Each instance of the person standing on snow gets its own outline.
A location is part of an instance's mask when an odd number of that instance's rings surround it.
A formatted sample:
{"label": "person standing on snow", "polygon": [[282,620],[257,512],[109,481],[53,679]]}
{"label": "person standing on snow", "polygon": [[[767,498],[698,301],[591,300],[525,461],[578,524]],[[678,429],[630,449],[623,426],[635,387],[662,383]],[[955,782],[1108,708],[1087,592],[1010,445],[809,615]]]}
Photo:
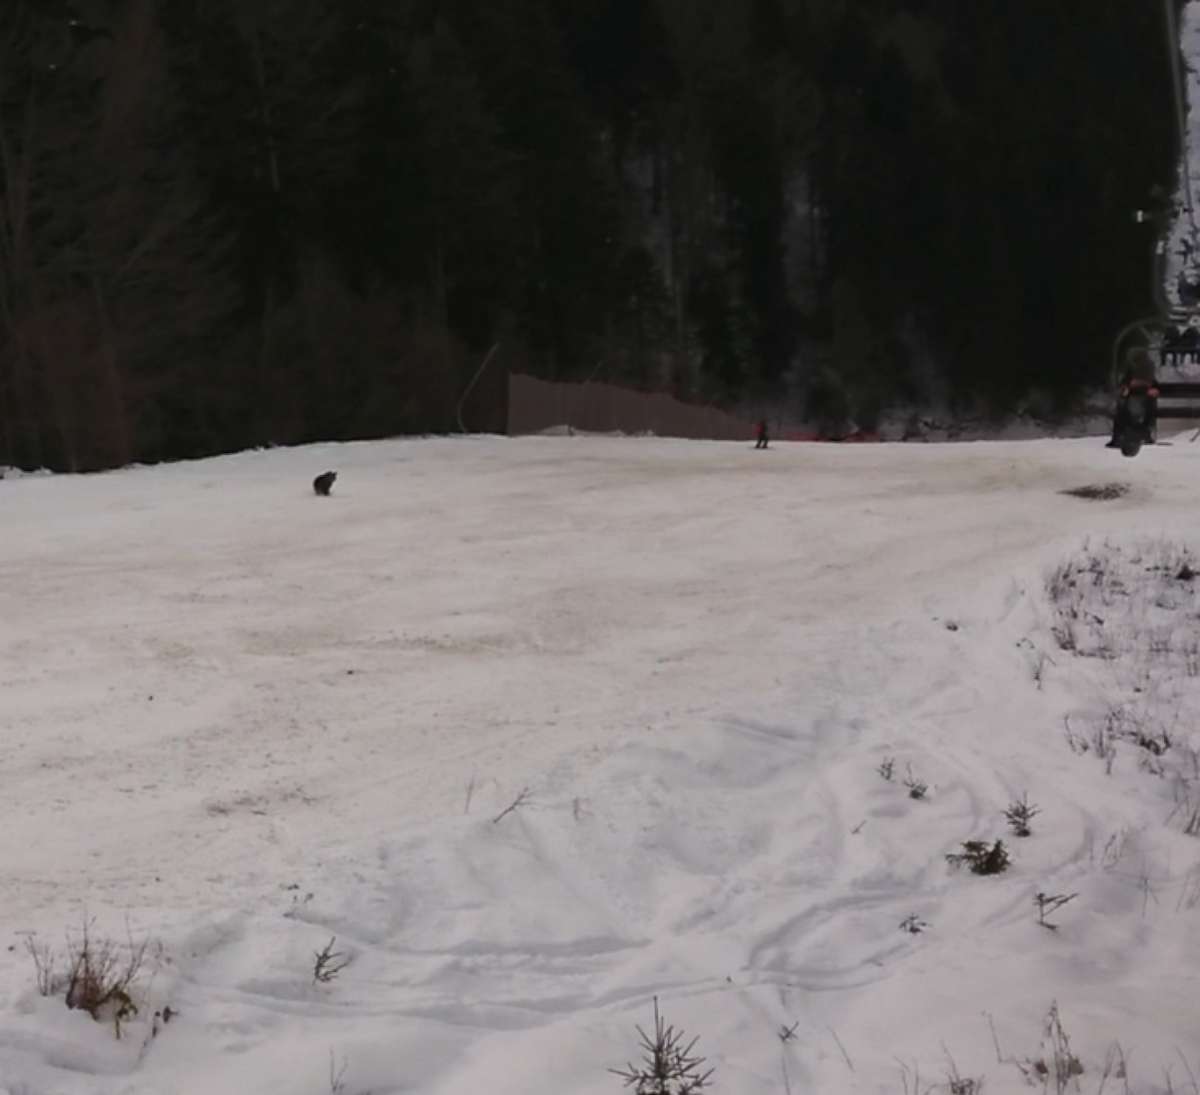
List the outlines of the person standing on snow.
{"label": "person standing on snow", "polygon": [[756,442],[755,449],[767,449],[769,440],[767,419],[763,418],[758,421],[756,428]]}

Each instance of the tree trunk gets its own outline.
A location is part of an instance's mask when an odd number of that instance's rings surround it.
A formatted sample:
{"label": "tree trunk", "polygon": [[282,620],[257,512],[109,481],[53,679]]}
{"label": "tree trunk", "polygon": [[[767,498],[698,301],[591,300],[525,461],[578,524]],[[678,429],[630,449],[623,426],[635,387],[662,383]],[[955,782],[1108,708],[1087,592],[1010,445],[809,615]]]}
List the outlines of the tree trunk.
{"label": "tree trunk", "polygon": [[120,366],[116,335],[102,287],[97,276],[93,272],[92,285],[99,323],[101,344],[99,348],[104,368],[104,384],[109,414],[107,438],[112,450],[106,454],[106,460],[111,460],[118,466],[125,466],[132,461],[132,447],[128,405],[124,380]]}
{"label": "tree trunk", "polygon": [[37,104],[35,95],[31,92],[25,106],[19,149],[15,149],[4,126],[0,123],[0,170],[3,174],[3,206],[0,210],[0,332],[8,344],[11,362],[10,397],[6,402],[6,431],[11,461],[21,446],[14,438],[24,433],[23,451],[16,462],[41,466],[43,462],[40,431],[28,355],[23,312],[18,295],[35,296],[35,272],[30,261],[28,228],[33,157],[32,146],[36,130]]}
{"label": "tree trunk", "polygon": [[438,225],[431,264],[434,311],[434,321],[440,334],[444,336],[448,333],[448,296],[445,252],[442,227]]}
{"label": "tree trunk", "polygon": [[251,40],[255,69],[255,76],[259,94],[259,109],[268,174],[272,192],[278,195],[281,191],[281,182],[277,141],[275,137],[270,103],[267,96],[265,67],[261,47],[261,33],[256,25],[251,35]]}

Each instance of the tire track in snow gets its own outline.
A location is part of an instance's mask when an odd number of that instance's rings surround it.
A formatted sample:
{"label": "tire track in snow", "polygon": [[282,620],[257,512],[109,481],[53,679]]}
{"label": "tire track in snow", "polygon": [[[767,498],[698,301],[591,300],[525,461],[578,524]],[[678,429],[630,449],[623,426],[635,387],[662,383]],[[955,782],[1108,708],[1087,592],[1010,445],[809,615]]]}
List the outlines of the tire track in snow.
{"label": "tire track in snow", "polygon": [[[266,1051],[292,1022],[312,1037],[377,1019],[390,1044],[425,1015],[469,1033],[428,1053],[442,1091],[461,1091],[462,1061],[494,1032],[629,1018],[660,990],[712,1016],[720,1003],[753,1000],[758,1018],[798,974],[823,1003],[792,994],[815,1023],[857,984],[864,991],[931,948],[900,936],[895,921],[913,910],[966,941],[998,906],[989,882],[949,875],[940,857],[1002,807],[1013,762],[1033,772],[1034,754],[974,741],[969,712],[1014,702],[988,672],[1017,654],[986,642],[987,618],[953,636],[930,617],[954,611],[957,592],[1024,565],[1052,542],[1155,505],[1148,493],[1105,515],[1079,507],[1024,517],[1035,498],[1094,470],[1071,446],[846,453],[797,448],[767,471],[719,446],[506,444],[334,448],[359,475],[337,510],[283,501],[303,452],[232,461],[254,474],[225,476],[229,489],[176,503],[183,475],[214,479],[216,467],[148,470],[94,481],[26,542],[48,577],[19,600],[10,619],[38,621],[22,674],[69,632],[84,646],[53,659],[51,679],[152,679],[178,712],[211,691],[226,708],[163,735],[130,704],[64,707],[112,743],[92,801],[61,819],[79,838],[79,869],[114,906],[133,891],[138,872],[167,861],[179,870],[167,896],[138,898],[189,910],[255,909],[240,938],[198,955],[181,991],[199,1032],[220,1032],[245,1055]],[[354,964],[324,996],[301,993],[312,952],[334,932],[357,952]],[[129,807],[108,788],[122,750],[187,809],[141,797]],[[931,802],[913,803],[874,773],[886,748],[937,784]],[[87,507],[116,488],[151,499],[144,521],[102,526]],[[1086,844],[1082,811],[1045,861],[1067,870]],[[392,450],[414,455],[403,493],[373,460]],[[535,804],[494,829],[488,821],[528,781]],[[14,808],[32,806],[57,777],[30,769]],[[286,918],[285,880],[317,893],[304,917]],[[19,908],[54,913],[71,889],[60,874],[58,892],[20,898]],[[39,559],[48,529],[76,521],[69,547]],[[459,820],[463,787],[475,769],[482,783],[470,818]],[[285,798],[300,785],[315,803]],[[1013,703],[1017,723],[1034,707]]]}

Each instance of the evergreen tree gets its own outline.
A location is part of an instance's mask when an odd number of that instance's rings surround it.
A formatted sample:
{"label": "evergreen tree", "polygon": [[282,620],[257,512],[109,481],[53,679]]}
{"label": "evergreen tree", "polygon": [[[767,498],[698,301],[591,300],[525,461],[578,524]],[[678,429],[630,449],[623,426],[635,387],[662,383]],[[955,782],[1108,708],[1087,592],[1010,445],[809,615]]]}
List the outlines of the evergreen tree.
{"label": "evergreen tree", "polygon": [[[1070,0],[1049,7],[992,0],[499,0],[483,6],[462,0],[91,0],[14,0],[0,7],[0,461],[77,468],[211,452],[253,444],[449,428],[460,390],[488,347],[503,342],[501,365],[569,379],[592,375],[729,403],[806,391],[826,422],[870,421],[887,402],[939,393],[1003,409],[1036,387],[1062,402],[1104,376],[1114,326],[1149,309],[1148,233],[1130,214],[1173,186],[1176,146],[1160,7]],[[500,425],[503,394],[479,387],[475,417]]]}

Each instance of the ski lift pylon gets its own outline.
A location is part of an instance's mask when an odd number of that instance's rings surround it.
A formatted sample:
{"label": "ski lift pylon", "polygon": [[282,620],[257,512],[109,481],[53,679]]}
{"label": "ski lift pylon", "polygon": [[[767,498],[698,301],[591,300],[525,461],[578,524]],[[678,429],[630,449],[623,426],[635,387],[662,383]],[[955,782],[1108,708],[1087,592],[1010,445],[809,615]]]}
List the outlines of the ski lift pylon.
{"label": "ski lift pylon", "polygon": [[[1157,233],[1152,252],[1152,291],[1156,314],[1128,323],[1114,338],[1111,366],[1111,381],[1115,392],[1139,349],[1150,355],[1159,394],[1158,419],[1200,419],[1200,227],[1197,223],[1190,169],[1190,151],[1187,127],[1187,105],[1174,0],[1163,0],[1166,39],[1181,160],[1180,177],[1182,202],[1176,203],[1162,200],[1166,195],[1157,194],[1160,208],[1136,211],[1135,221],[1155,225]],[[1170,243],[1173,229],[1183,228],[1176,252],[1181,262],[1170,291]]]}

